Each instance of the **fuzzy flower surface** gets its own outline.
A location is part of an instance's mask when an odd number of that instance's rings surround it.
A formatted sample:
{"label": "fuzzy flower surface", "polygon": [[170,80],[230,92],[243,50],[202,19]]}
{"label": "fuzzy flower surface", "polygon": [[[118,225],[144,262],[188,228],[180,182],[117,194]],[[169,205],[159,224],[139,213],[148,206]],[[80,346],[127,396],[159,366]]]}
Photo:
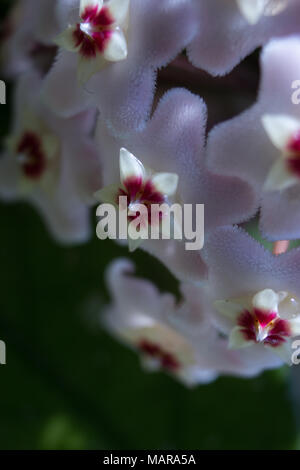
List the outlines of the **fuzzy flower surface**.
{"label": "fuzzy flower surface", "polygon": [[0,194],[2,199],[10,201],[25,200],[31,203],[39,210],[51,232],[59,241],[66,243],[86,242],[91,233],[90,218],[90,206],[93,202],[93,193],[101,181],[101,168],[98,153],[89,135],[94,123],[94,113],[84,113],[68,120],[61,119],[54,115],[43,105],[39,94],[34,91],[40,89],[40,78],[34,74],[24,75],[19,81],[15,96],[15,121],[10,135],[6,140],[6,148],[0,160]]}
{"label": "fuzzy flower surface", "polygon": [[211,132],[208,147],[208,153],[210,168],[220,174],[235,175],[242,178],[255,190],[257,207],[261,207],[260,227],[264,236],[273,241],[296,239],[300,237],[300,175],[299,171],[300,151],[300,107],[293,100],[293,94],[298,94],[297,89],[293,89],[294,79],[300,75],[299,61],[295,60],[300,50],[300,37],[290,37],[271,41],[264,50],[261,58],[262,74],[259,95],[256,103],[252,107],[233,119],[218,126]]}

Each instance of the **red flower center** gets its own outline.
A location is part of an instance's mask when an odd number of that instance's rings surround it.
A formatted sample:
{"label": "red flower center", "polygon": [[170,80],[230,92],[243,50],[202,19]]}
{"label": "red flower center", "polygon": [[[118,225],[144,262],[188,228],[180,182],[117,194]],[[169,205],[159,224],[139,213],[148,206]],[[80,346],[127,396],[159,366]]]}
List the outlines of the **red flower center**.
{"label": "red flower center", "polygon": [[74,34],[75,46],[80,48],[80,53],[84,56],[90,58],[95,57],[98,52],[103,53],[106,46],[107,42],[111,36],[112,32],[111,26],[114,22],[113,18],[110,15],[108,8],[104,6],[99,12],[97,7],[87,7],[81,17],[83,21],[77,24]]}
{"label": "red flower center", "polygon": [[238,326],[240,326],[242,333],[246,341],[253,341],[256,343],[261,343],[273,347],[277,347],[286,341],[287,337],[291,336],[291,333],[288,321],[279,318],[277,314],[273,312],[265,312],[258,309],[254,309],[253,312],[245,311],[238,317]]}
{"label": "red flower center", "polygon": [[[127,203],[128,207],[134,203],[143,204],[147,208],[148,212],[148,220],[151,224],[151,204],[161,204],[165,202],[165,196],[161,193],[157,191],[151,180],[143,181],[143,178],[131,177],[124,181],[123,184],[124,188],[120,188],[117,197],[117,203],[119,203],[119,196],[127,196]],[[139,216],[139,212],[134,216],[128,216],[129,220],[133,220]]]}
{"label": "red flower center", "polygon": [[42,145],[40,139],[37,135],[32,132],[26,132],[22,137],[18,145],[17,149],[17,153],[23,156],[22,160],[19,160],[24,173],[28,178],[33,179],[39,179],[45,170],[46,166],[46,158],[43,152]]}
{"label": "red flower center", "polygon": [[158,345],[147,340],[141,340],[138,346],[141,352],[149,357],[154,358],[159,360],[162,368],[168,371],[173,372],[180,368],[180,364],[176,358],[170,353],[165,351]]}
{"label": "red flower center", "polygon": [[300,130],[291,140],[288,145],[288,149],[289,157],[287,160],[288,167],[291,172],[295,175],[300,178]]}

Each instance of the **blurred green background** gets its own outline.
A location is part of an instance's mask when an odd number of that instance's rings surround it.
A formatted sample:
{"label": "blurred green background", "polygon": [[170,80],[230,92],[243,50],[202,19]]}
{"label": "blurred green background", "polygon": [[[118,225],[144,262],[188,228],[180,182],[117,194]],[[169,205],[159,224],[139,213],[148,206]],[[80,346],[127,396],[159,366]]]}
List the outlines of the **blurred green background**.
{"label": "blurred green background", "polygon": [[[190,391],[163,374],[147,374],[142,371],[135,354],[118,344],[101,329],[99,317],[103,304],[109,300],[104,283],[104,271],[111,260],[119,256],[128,256],[127,251],[110,242],[100,242],[95,238],[85,246],[73,248],[60,247],[51,240],[40,218],[32,208],[24,204],[5,205],[0,204],[0,339],[5,341],[7,349],[7,365],[0,367],[0,449],[295,449],[299,446],[293,403],[291,399],[289,368],[267,373],[253,380],[224,377],[209,385]],[[139,252],[132,257],[137,265],[137,273],[154,280],[162,291],[177,292],[177,283],[164,267],[145,254]],[[2,136],[6,134],[9,127],[9,105],[0,107],[0,123]],[[7,2],[2,2],[0,8],[2,16]]]}
{"label": "blurred green background", "polygon": [[[266,373],[257,379],[222,378],[211,384],[190,391],[163,374],[147,374],[142,371],[135,355],[109,337],[98,325],[98,316],[107,296],[103,282],[104,269],[113,257],[127,254],[113,243],[94,240],[86,246],[75,248],[60,248],[49,238],[38,215],[31,208],[24,205],[6,206],[0,207],[1,226],[0,243],[1,262],[0,285],[0,338],[7,343],[7,366],[0,366],[0,449],[7,449],[199,449],[282,449],[296,447],[297,435],[289,392],[289,369]],[[164,268],[144,254],[138,253],[133,257],[139,267],[138,273],[156,279],[162,290],[176,290],[176,283]]]}

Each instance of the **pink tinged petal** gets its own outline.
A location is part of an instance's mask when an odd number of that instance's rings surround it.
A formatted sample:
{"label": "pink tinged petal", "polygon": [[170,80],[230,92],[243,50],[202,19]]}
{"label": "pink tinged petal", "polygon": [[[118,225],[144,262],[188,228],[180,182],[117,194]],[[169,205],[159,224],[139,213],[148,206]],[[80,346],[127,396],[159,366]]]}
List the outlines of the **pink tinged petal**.
{"label": "pink tinged petal", "polygon": [[16,151],[18,155],[24,155],[24,161],[21,165],[22,170],[25,176],[26,177],[33,180],[39,180],[45,171],[47,166],[47,158],[42,147],[42,143],[39,137],[35,133],[31,132],[26,132],[22,137],[18,144]]}
{"label": "pink tinged petal", "polygon": [[82,31],[82,25],[78,24],[74,32],[74,40],[77,48],[79,48],[80,56],[91,59],[96,57],[97,49],[96,43],[90,35],[85,33],[86,32]]}
{"label": "pink tinged petal", "polygon": [[110,31],[101,31],[97,32],[93,32],[92,35],[94,42],[95,51],[97,51],[104,54],[104,57],[108,60],[107,56],[106,58],[106,53],[110,46],[113,39],[114,33]]}
{"label": "pink tinged petal", "polygon": [[90,16],[96,15],[98,11],[99,12],[103,5],[103,0],[80,0],[80,17],[84,20],[88,20],[92,17]]}
{"label": "pink tinged petal", "polygon": [[151,179],[152,182],[158,192],[167,196],[171,196],[175,194],[177,190],[178,187],[179,177],[177,174],[173,173],[156,173]]}
{"label": "pink tinged petal", "polygon": [[[244,19],[236,5],[236,1],[216,0],[203,0],[196,3],[199,24],[198,33],[191,45],[189,52],[192,62],[197,66],[203,68],[214,75],[223,75],[233,69],[241,60],[258,47],[266,43],[275,36],[285,36],[299,33],[299,25],[297,23],[299,16],[299,1],[291,1],[288,8],[279,15],[270,17],[262,17],[260,21],[255,25],[250,24]],[[298,78],[298,74],[292,76]],[[287,92],[290,88],[290,83],[287,89]]]}
{"label": "pink tinged petal", "polygon": [[287,150],[292,153],[300,155],[300,120],[299,122],[299,126],[298,128],[290,140],[287,147]]}
{"label": "pink tinged petal", "polygon": [[59,35],[55,40],[55,43],[59,46],[66,50],[71,52],[75,52],[77,51],[79,46],[77,36],[76,38],[77,27],[71,26],[69,26],[66,30]]}
{"label": "pink tinged petal", "polygon": [[285,190],[298,183],[299,183],[299,178],[294,174],[297,173],[298,162],[298,159],[289,159],[279,158],[273,165],[265,181],[263,189],[266,191],[281,191]]}
{"label": "pink tinged petal", "polygon": [[277,313],[273,312],[270,313],[257,309],[258,308],[254,309],[254,314],[258,321],[261,327],[264,328],[272,322],[277,317]]}
{"label": "pink tinged petal", "polygon": [[299,120],[288,115],[272,114],[265,114],[262,118],[262,123],[266,132],[274,146],[280,150],[284,150],[288,145],[290,141],[292,136],[300,130],[300,120]]}
{"label": "pink tinged petal", "polygon": [[251,346],[254,341],[247,333],[247,330],[244,330],[237,326],[231,331],[229,339],[229,348],[232,349],[238,349],[247,347]]}
{"label": "pink tinged petal", "polygon": [[78,64],[78,59],[77,54],[74,54],[67,51],[61,50],[58,55],[52,68],[45,78],[42,91],[44,100],[50,109],[61,117],[68,118],[77,114],[93,106],[91,102],[91,97],[83,87],[78,86],[78,78],[76,72]]}
{"label": "pink tinged petal", "polygon": [[121,183],[127,182],[125,181],[130,178],[135,178],[138,180],[144,180],[145,176],[145,170],[143,165],[134,155],[124,148],[120,149],[120,177]]}
{"label": "pink tinged petal", "polygon": [[252,341],[256,342],[256,327],[255,318],[249,311],[244,311],[239,317],[237,323],[243,336],[244,340],[248,341]]}
{"label": "pink tinged petal", "polygon": [[288,320],[280,319],[276,319],[278,320],[274,322],[274,326],[270,329],[270,336],[276,335],[275,336],[287,337],[291,336],[291,331],[290,327],[289,322]]}
{"label": "pink tinged petal", "polygon": [[284,240],[294,240],[300,238],[300,226],[299,222],[300,218],[300,194],[297,184],[281,192],[278,191],[268,192],[265,193],[262,210],[261,209],[260,228],[264,237],[271,241]]}
{"label": "pink tinged petal", "polygon": [[112,17],[114,22],[120,25],[124,23],[128,17],[130,4],[130,0],[110,0],[107,4],[106,8],[109,12],[110,16]]}
{"label": "pink tinged petal", "polygon": [[105,5],[99,12],[97,15],[92,18],[91,19],[91,24],[95,27],[100,27],[104,28],[109,26],[113,24],[114,23],[114,19],[110,13],[109,9]]}
{"label": "pink tinged petal", "polygon": [[106,39],[103,52],[105,59],[112,62],[116,62],[121,61],[126,59],[128,54],[127,45],[126,39],[123,33],[119,28],[114,31],[109,33],[108,37]]}
{"label": "pink tinged petal", "polygon": [[135,201],[139,193],[142,192],[143,183],[143,179],[140,177],[130,177],[123,181],[123,185],[125,189],[125,191],[121,190],[120,195],[128,196],[129,200],[128,203],[133,202]]}
{"label": "pink tinged petal", "polygon": [[[73,135],[70,142],[68,143],[69,153],[71,157],[72,170],[78,194],[86,204],[91,205],[95,203],[94,194],[97,189],[101,187],[102,183],[102,172],[100,156],[95,147],[93,141],[83,136],[78,136],[75,140]],[[73,128],[73,133],[77,131]]]}
{"label": "pink tinged petal", "polygon": [[288,158],[286,162],[286,164],[289,170],[294,176],[294,178],[290,177],[290,179],[294,182],[291,182],[290,186],[292,186],[292,185],[300,182],[300,155],[294,158]]}

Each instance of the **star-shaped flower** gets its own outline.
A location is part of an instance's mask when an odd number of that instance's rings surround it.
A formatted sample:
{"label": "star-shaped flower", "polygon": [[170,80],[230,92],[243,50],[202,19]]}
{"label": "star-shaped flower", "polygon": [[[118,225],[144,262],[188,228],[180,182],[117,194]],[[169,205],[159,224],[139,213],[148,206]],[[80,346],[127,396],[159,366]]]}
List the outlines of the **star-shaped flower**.
{"label": "star-shaped flower", "polygon": [[259,351],[266,350],[290,364],[293,352],[292,345],[294,337],[300,334],[300,276],[299,261],[300,253],[299,249],[293,250],[286,254],[275,256],[264,249],[261,245],[240,229],[229,227],[217,229],[207,241],[204,251],[203,256],[209,266],[209,283],[204,287],[200,288],[209,305],[213,306],[215,310],[214,316],[216,325],[223,334],[228,335],[228,346],[235,349],[247,347]]}
{"label": "star-shaped flower", "polygon": [[[141,245],[144,235],[147,239],[149,235],[149,226],[156,224],[161,225],[161,219],[165,215],[158,213],[156,218],[153,212],[153,206],[165,204],[170,202],[170,198],[176,194],[178,183],[178,175],[171,173],[154,173],[152,170],[145,168],[141,161],[123,147],[120,152],[120,184],[109,186],[97,192],[96,195],[97,199],[105,203],[119,204],[119,197],[126,197],[126,209],[128,222],[136,221],[139,229],[139,238],[133,239],[128,232],[128,239],[130,251],[133,251]],[[140,205],[144,205],[145,209],[145,215],[140,214]],[[162,224],[161,229],[164,229]]]}
{"label": "star-shaped flower", "polygon": [[207,71],[213,75],[223,75],[229,72],[247,56],[257,48],[266,44],[271,38],[300,33],[299,21],[300,7],[298,0],[202,0],[194,3],[195,15],[198,20],[198,32],[188,48],[188,54],[191,61],[194,65]]}
{"label": "star-shaped flower", "polygon": [[32,70],[36,70],[42,73],[48,72],[57,51],[53,41],[59,32],[59,20],[56,9],[60,0],[21,0],[14,5],[3,26],[4,32],[1,43],[1,69],[5,76],[11,77],[15,77]]}
{"label": "star-shaped flower", "polygon": [[300,200],[299,155],[300,106],[293,103],[293,94],[298,91],[292,87],[296,78],[300,76],[299,60],[294,59],[298,56],[300,49],[300,42],[299,37],[291,37],[272,41],[264,49],[261,60],[262,74],[259,96],[256,103],[249,109],[235,118],[216,127],[211,133],[209,138],[208,149],[210,168],[220,174],[233,175],[240,177],[255,190],[257,206],[261,206],[260,227],[264,236],[272,241],[296,239],[300,237]]}
{"label": "star-shaped flower", "polygon": [[133,276],[133,267],[131,263],[125,260],[118,260],[112,264],[107,273],[107,281],[112,298],[112,302],[104,314],[104,323],[111,333],[139,354],[143,365],[150,371],[163,370],[188,386],[192,386],[212,381],[220,374],[229,374],[249,377],[257,374],[266,368],[271,368],[279,365],[280,361],[266,350],[257,356],[257,351],[248,349],[241,351],[233,351],[228,349],[226,340],[221,337],[211,321],[212,316],[210,311],[206,311],[195,285],[181,285],[183,300],[177,305],[172,295],[160,293],[153,284],[148,281]]}
{"label": "star-shaped flower", "polygon": [[[196,23],[193,13],[193,0],[130,0],[88,1],[71,0],[60,5],[61,28],[66,31],[60,41],[64,47],[59,53],[56,61],[45,82],[44,89],[45,98],[49,106],[60,115],[67,117],[94,106],[98,108],[109,127],[119,134],[143,127],[151,111],[154,96],[156,72],[161,67],[166,65],[184,49],[195,33]],[[85,79],[92,77],[83,87],[77,80],[78,57],[80,66],[80,75]]]}
{"label": "star-shaped flower", "polygon": [[[236,178],[220,177],[207,170],[205,158],[205,142],[206,106],[199,97],[183,89],[174,89],[166,94],[161,100],[152,118],[142,132],[133,132],[126,138],[116,138],[110,134],[104,122],[99,119],[96,135],[97,144],[101,147],[103,159],[103,186],[109,188],[108,192],[100,193],[101,199],[113,198],[122,191],[134,194],[129,198],[135,201],[137,185],[139,190],[138,198],[144,198],[149,202],[153,196],[155,201],[165,201],[167,197],[171,203],[179,203],[183,209],[184,204],[190,204],[195,208],[196,204],[204,204],[205,218],[205,236],[212,230],[219,226],[232,223],[238,223],[250,217],[255,209],[252,193],[245,184]],[[201,258],[201,251],[186,251],[185,243],[178,240],[144,240],[142,247],[167,265],[179,278],[190,279],[206,276],[206,267]],[[122,189],[120,185],[120,151],[123,147],[128,152],[122,151],[121,168]],[[131,176],[135,176],[133,188],[126,181],[132,182]],[[147,190],[146,198],[142,191]],[[149,169],[152,173],[149,180]],[[113,190],[111,195],[111,184]]]}
{"label": "star-shaped flower", "polygon": [[125,30],[127,29],[130,0],[110,0],[106,2],[102,0],[81,0],[80,5],[80,10],[78,22],[74,25],[70,25],[56,40],[57,44],[63,48],[69,51],[78,53],[79,58],[78,65],[78,78],[80,83],[84,83],[93,75],[104,67],[107,62],[118,62],[127,58],[127,43],[125,35]]}
{"label": "star-shaped flower", "polygon": [[276,15],[280,13],[288,6],[289,0],[236,0],[241,12],[249,22],[251,24],[255,24],[264,16],[272,16]]}
{"label": "star-shaped flower", "polygon": [[40,89],[41,81],[37,75],[31,73],[22,77],[17,85],[15,100],[15,122],[10,137],[6,139],[6,151],[0,160],[0,195],[2,199],[10,201],[25,200],[33,204],[42,214],[50,230],[59,241],[67,243],[86,241],[90,235],[89,206],[94,203],[93,194],[95,190],[101,183],[101,171],[99,157],[89,136],[94,125],[95,113],[84,113],[68,120],[61,119],[51,113],[41,102],[40,94],[35,91]]}

